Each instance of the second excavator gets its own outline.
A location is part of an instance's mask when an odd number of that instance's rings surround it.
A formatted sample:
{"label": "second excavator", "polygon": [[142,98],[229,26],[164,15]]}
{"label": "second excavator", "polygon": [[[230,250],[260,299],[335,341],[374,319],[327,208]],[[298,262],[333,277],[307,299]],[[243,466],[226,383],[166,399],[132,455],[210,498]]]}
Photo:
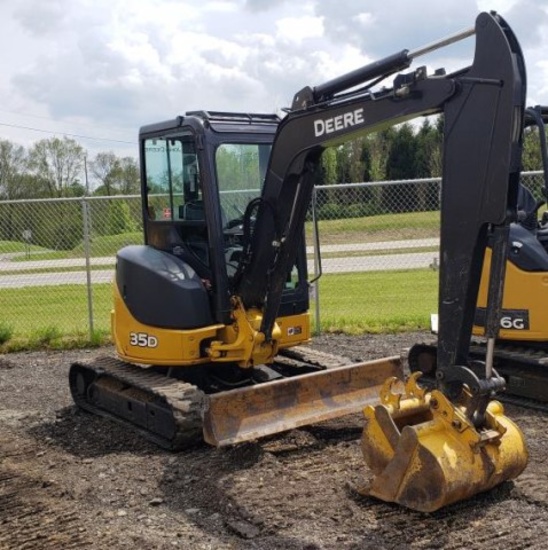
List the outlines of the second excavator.
{"label": "second excavator", "polygon": [[[504,380],[487,365],[482,375],[469,368],[468,351],[484,251],[489,241],[494,243],[487,320],[490,331],[498,328],[507,227],[516,210],[525,94],[525,68],[518,41],[505,21],[495,13],[482,13],[473,28],[421,49],[402,51],[323,84],[299,90],[284,118],[260,114],[193,111],[171,120],[142,127],[140,136],[144,245],[124,247],[117,255],[112,330],[118,358],[106,357],[87,363],[74,363],[70,370],[70,388],[78,406],[130,425],[169,449],[184,448],[202,437],[213,445],[228,445],[355,412],[367,406],[363,446],[365,460],[376,475],[368,494],[428,512],[517,476],[528,462],[523,435],[492,397],[504,388]],[[416,117],[439,113],[445,116],[440,278],[439,389],[424,392],[411,377],[401,394],[394,390],[404,376],[398,357],[349,365],[301,346],[310,339],[306,259],[303,237],[306,215],[321,154],[326,148]],[[447,75],[443,68],[430,75],[424,66],[404,73],[418,56],[476,34],[474,63]],[[392,76],[392,86],[376,89],[376,84]]]}

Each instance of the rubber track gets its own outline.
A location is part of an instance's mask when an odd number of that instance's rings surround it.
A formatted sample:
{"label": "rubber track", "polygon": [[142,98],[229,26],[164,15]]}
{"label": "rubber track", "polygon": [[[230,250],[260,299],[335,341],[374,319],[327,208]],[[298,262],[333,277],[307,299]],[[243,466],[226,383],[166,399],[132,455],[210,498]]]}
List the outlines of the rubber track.
{"label": "rubber track", "polygon": [[89,363],[74,363],[71,367],[71,371],[76,368],[83,369],[101,376],[107,376],[111,379],[117,380],[146,394],[152,399],[163,404],[167,410],[171,411],[176,428],[173,438],[167,439],[161,434],[154,433],[95,406],[88,401],[83,399],[74,391],[71,382],[71,391],[76,404],[87,411],[114,419],[118,422],[127,425],[143,434],[147,439],[169,450],[178,450],[196,444],[202,440],[202,419],[201,415],[204,399],[204,393],[195,386],[188,383],[164,376],[149,369],[136,366],[111,357],[101,357]]}
{"label": "rubber track", "polygon": [[[546,369],[546,375],[548,378],[548,355],[544,352],[540,350],[498,342],[494,352],[495,359],[498,358],[515,362],[521,368],[527,368],[527,366],[537,369],[541,368]],[[530,398],[505,393],[497,394],[497,399],[505,403],[545,412],[548,412],[548,402],[541,401]],[[470,347],[470,357],[474,359],[485,360],[486,351],[485,344],[473,341]],[[435,354],[438,347],[435,342],[421,342],[410,348],[423,347],[424,350]],[[413,371],[413,363],[410,357],[409,362],[409,367]],[[431,376],[427,380],[427,385],[432,385]]]}

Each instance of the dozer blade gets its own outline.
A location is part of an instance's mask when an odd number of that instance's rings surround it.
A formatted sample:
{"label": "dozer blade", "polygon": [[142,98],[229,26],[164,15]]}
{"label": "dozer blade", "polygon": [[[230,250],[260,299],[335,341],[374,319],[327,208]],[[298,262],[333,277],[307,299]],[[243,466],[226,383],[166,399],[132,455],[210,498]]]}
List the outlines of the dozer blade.
{"label": "dozer blade", "polygon": [[218,446],[228,445],[255,439],[276,433],[361,411],[365,405],[379,402],[379,391],[387,377],[404,378],[400,358],[395,356],[388,358],[329,369],[318,372],[224,392],[207,396],[204,414],[204,438],[206,442]]}
{"label": "dozer blade", "polygon": [[389,502],[394,502],[420,512],[433,512],[444,506],[470,497],[518,476],[526,467],[528,454],[523,434],[515,424],[505,416],[502,405],[494,400],[488,404],[483,428],[477,430],[461,409],[453,404],[438,389],[428,392],[415,384],[421,373],[416,373],[407,381],[404,394],[392,393],[395,381],[388,381],[381,391],[381,405],[367,407],[364,413],[367,420],[362,441],[362,449],[366,463],[375,475],[369,487],[364,489],[364,493]]}

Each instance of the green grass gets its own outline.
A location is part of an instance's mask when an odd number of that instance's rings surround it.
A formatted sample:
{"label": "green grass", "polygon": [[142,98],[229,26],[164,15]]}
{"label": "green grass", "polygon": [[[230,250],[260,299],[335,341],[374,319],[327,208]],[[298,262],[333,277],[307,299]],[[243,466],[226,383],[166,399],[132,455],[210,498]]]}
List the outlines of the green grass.
{"label": "green grass", "polygon": [[2,333],[10,335],[0,346],[0,352],[16,351],[24,349],[81,347],[85,345],[95,345],[107,342],[110,329],[110,312],[112,305],[112,289],[110,284],[98,284],[93,286],[94,333],[90,338],[89,330],[86,287],[82,285],[68,285],[6,289],[0,289],[0,301],[2,305],[0,312],[0,343]]}
{"label": "green grass", "polygon": [[[90,254],[91,257],[114,256],[119,249],[131,244],[143,244],[143,236],[141,232],[133,232],[116,235],[100,236],[95,236],[91,239]],[[60,250],[50,250],[40,247],[31,247],[29,255],[24,255],[13,258],[13,261],[21,262],[28,261],[85,257],[84,244],[81,243],[71,250],[64,251]],[[4,252],[28,252],[23,243],[7,241],[0,241],[0,254],[2,251],[2,243],[4,243],[5,248]]]}
{"label": "green grass", "polygon": [[320,280],[319,293],[321,330],[328,332],[343,332],[351,334],[396,332],[429,329],[430,313],[437,311],[438,272],[430,270],[403,270],[397,271],[324,275]]}
{"label": "green grass", "polygon": [[36,252],[48,250],[48,249],[39,246],[33,245],[29,245],[26,243],[18,241],[12,241],[0,240],[0,254],[11,253],[23,253],[28,251],[32,252]]}
{"label": "green grass", "polygon": [[[426,270],[404,270],[398,271],[325,275],[321,278],[319,291],[322,332],[343,332],[351,334],[393,332],[423,329],[428,329],[430,316],[437,309],[437,272]],[[24,349],[67,348],[108,343],[110,327],[110,312],[112,305],[112,290],[110,284],[98,284],[93,286],[94,323],[95,333],[90,337],[89,333],[86,288],[82,285],[68,285],[0,290],[0,352],[18,351]]]}
{"label": "green grass", "polygon": [[[83,259],[80,265],[71,267],[54,267],[34,268],[26,270],[2,270],[1,275],[16,275],[24,273],[40,274],[43,273],[54,273],[65,274],[71,272],[77,272],[82,271],[86,267]],[[107,264],[91,265],[89,266],[90,271],[97,271],[113,269],[114,271],[115,263],[114,258],[111,263]]]}
{"label": "green grass", "polygon": [[14,257],[11,261],[16,262],[36,261],[53,260],[71,258],[75,257],[71,251],[55,250],[42,249],[44,252],[36,251],[32,251],[28,254],[21,256]]}
{"label": "green grass", "polygon": [[[355,242],[368,242],[390,240],[400,240],[435,237],[439,237],[440,217],[439,211],[433,212],[422,212],[381,215],[377,216],[331,220],[322,220],[318,222],[320,238],[322,245]],[[312,244],[312,230],[313,226],[311,222],[306,222],[306,237],[307,243]]]}
{"label": "green grass", "polygon": [[4,322],[0,323],[0,345],[1,345],[10,340],[13,336],[14,331],[12,325],[7,323],[8,322]]}
{"label": "green grass", "polygon": [[[334,258],[359,258],[369,256],[382,256],[388,254],[386,249],[382,249],[380,250],[360,250],[352,251],[330,252],[321,252],[321,259]],[[439,252],[439,247],[417,246],[419,247],[407,248],[397,248],[387,250],[390,254],[400,254],[432,252],[433,256]],[[309,259],[313,257],[313,252],[307,255]]]}
{"label": "green grass", "polygon": [[[99,236],[94,236],[91,241],[91,257],[106,256],[114,256],[119,249],[131,244],[143,244],[143,236],[142,232],[133,232],[131,233],[125,233],[117,235]],[[72,254],[75,256],[84,256],[84,249],[83,242],[72,250]]]}

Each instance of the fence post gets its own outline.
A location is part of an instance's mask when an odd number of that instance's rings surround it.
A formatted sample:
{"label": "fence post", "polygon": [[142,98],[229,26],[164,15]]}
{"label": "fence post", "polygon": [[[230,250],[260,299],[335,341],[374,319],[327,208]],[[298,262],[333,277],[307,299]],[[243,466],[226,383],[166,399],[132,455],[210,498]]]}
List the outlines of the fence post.
{"label": "fence post", "polygon": [[86,269],[87,293],[89,330],[90,340],[92,342],[94,333],[93,316],[93,299],[92,292],[91,269],[90,255],[91,251],[90,240],[90,227],[89,204],[85,197],[82,201],[83,227],[83,231],[84,249]]}
{"label": "fence post", "polygon": [[312,288],[312,292],[315,302],[315,316],[314,320],[315,328],[314,334],[319,335],[321,331],[320,320],[319,288],[319,277],[321,273],[319,242],[319,237],[317,223],[317,215],[316,211],[317,201],[317,188],[314,186],[312,196],[312,227],[314,256],[314,279]]}

